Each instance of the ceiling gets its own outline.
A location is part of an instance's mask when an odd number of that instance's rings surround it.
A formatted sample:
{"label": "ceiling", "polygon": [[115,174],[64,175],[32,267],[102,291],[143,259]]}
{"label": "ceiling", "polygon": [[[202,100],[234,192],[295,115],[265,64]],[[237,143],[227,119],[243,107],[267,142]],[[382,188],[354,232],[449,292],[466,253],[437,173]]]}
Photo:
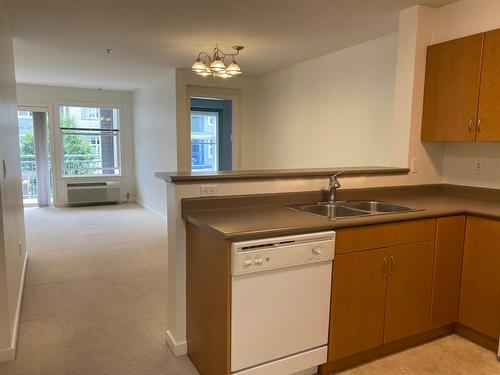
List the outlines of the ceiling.
{"label": "ceiling", "polygon": [[[455,0],[259,0],[248,1],[228,0],[188,0],[93,0],[79,1],[57,0],[5,0],[13,35],[17,81],[27,83],[110,89],[133,90],[159,77],[173,68],[190,67],[200,50],[210,51],[217,43],[223,51],[240,44],[246,47],[238,61],[245,74],[260,75],[296,63],[397,31],[399,11],[417,4],[422,4],[437,7]],[[107,48],[113,49],[111,55],[106,52]]]}

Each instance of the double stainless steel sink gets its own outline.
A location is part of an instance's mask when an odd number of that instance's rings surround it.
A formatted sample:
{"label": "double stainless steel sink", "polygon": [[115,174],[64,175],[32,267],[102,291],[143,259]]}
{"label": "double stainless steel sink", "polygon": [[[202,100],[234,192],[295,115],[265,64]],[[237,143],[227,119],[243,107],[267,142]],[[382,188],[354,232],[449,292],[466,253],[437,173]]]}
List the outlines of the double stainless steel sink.
{"label": "double stainless steel sink", "polygon": [[291,208],[317,215],[324,216],[330,218],[350,218],[371,215],[376,215],[392,213],[401,213],[415,211],[418,210],[404,205],[377,201],[364,200],[362,201],[340,201],[333,204],[327,203],[321,203],[305,205],[290,206]]}

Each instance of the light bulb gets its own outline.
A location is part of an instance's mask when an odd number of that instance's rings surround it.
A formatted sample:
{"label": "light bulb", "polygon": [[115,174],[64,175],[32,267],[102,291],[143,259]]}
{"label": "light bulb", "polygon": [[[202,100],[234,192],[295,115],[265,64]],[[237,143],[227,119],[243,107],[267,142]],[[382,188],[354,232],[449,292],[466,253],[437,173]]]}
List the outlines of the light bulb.
{"label": "light bulb", "polygon": [[216,76],[220,78],[229,78],[233,76],[229,73],[225,71],[217,73],[216,72]]}

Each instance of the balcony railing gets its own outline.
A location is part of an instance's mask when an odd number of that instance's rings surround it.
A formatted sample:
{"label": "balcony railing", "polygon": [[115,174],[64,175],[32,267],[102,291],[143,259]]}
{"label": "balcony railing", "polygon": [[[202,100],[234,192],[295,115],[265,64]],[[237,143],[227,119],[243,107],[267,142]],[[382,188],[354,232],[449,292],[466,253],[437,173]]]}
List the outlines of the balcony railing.
{"label": "balcony railing", "polygon": [[21,155],[21,164],[22,184],[23,200],[32,200],[37,198],[37,185],[36,168],[35,155]]}
{"label": "balcony railing", "polygon": [[[63,168],[63,176],[90,176],[106,174],[118,174],[118,168],[103,168],[101,156],[99,155],[64,155]],[[21,155],[21,162],[22,184],[23,198],[25,201],[32,201],[37,199],[38,190],[37,186],[36,163],[34,155]],[[49,160],[49,168],[51,168],[51,164]]]}
{"label": "balcony railing", "polygon": [[103,167],[103,164],[101,155],[64,155],[63,168],[63,176],[88,176],[112,174],[118,174],[119,170],[117,166],[113,167]]}

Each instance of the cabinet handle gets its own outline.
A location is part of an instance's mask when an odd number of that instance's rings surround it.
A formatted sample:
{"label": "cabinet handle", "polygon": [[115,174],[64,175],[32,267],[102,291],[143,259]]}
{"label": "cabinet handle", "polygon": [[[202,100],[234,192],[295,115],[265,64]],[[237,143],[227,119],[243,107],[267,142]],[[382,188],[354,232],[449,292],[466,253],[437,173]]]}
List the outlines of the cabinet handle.
{"label": "cabinet handle", "polygon": [[478,119],[477,130],[478,133],[482,132],[481,131],[481,119]]}
{"label": "cabinet handle", "polygon": [[469,133],[472,133],[472,125],[474,120],[472,119],[470,119],[468,127]]}
{"label": "cabinet handle", "polygon": [[387,257],[384,257],[384,263],[383,276],[386,277],[387,277],[388,269],[388,262]]}
{"label": "cabinet handle", "polygon": [[390,272],[389,274],[392,275],[395,269],[396,264],[395,259],[395,257],[394,256],[390,256],[391,263]]}

